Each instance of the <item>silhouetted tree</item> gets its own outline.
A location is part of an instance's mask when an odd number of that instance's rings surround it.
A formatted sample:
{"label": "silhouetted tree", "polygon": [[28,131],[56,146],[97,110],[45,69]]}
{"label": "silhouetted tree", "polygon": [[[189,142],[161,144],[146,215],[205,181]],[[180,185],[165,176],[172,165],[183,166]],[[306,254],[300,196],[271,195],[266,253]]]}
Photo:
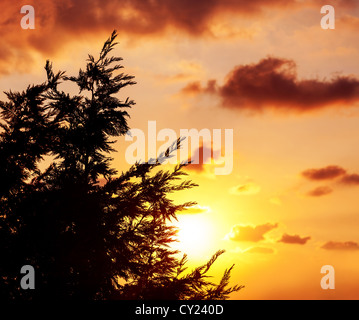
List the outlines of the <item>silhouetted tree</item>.
{"label": "silhouetted tree", "polygon": [[[172,172],[160,170],[159,166],[163,157],[168,157],[180,147],[181,139],[177,141],[153,163],[138,163],[120,175],[110,166],[113,138],[125,134],[128,130],[126,109],[135,104],[131,99],[119,100],[115,95],[124,87],[134,84],[133,76],[117,72],[123,67],[118,63],[123,59],[109,55],[115,45],[116,31],[105,43],[97,60],[89,54],[85,70],[80,70],[78,76],[68,77],[62,72],[54,73],[50,62],[46,63],[47,80],[43,84],[30,86],[23,92],[6,92],[8,102],[0,102],[1,115],[0,158],[0,299],[7,299],[183,299],[226,299],[231,292],[239,290],[241,286],[228,287],[229,278],[232,267],[226,270],[219,284],[210,283],[207,278],[207,272],[222,251],[217,252],[208,263],[186,274],[186,255],[181,260],[170,246],[176,236],[176,229],[168,223],[175,218],[177,212],[196,203],[174,204],[167,194],[196,186],[190,180],[177,183],[185,173],[182,169],[184,164],[177,165]],[[26,264],[32,265],[36,272],[36,290],[22,290],[20,286],[20,267]],[[65,81],[75,83],[79,89],[78,95],[71,95],[59,89],[59,84]],[[39,165],[46,155],[51,163],[46,169],[40,170]],[[99,185],[99,178],[105,178],[106,184]]]}

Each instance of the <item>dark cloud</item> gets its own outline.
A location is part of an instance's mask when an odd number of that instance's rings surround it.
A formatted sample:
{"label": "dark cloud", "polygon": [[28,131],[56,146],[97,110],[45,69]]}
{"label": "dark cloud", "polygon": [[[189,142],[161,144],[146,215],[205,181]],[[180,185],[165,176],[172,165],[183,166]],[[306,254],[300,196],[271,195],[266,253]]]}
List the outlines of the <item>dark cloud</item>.
{"label": "dark cloud", "polygon": [[318,197],[322,196],[327,195],[333,192],[333,189],[328,186],[320,186],[322,187],[318,187],[312,190],[307,193],[308,196],[317,197]]}
{"label": "dark cloud", "polygon": [[359,79],[352,76],[337,76],[328,81],[315,79],[298,79],[296,72],[296,65],[294,61],[280,58],[269,57],[259,61],[258,63],[236,66],[227,76],[225,82],[222,87],[218,85],[211,79],[211,90],[208,90],[208,86],[203,87],[197,82],[190,84],[181,91],[187,93],[212,93],[220,97],[222,107],[240,110],[246,110],[258,112],[268,109],[283,111],[305,112],[324,108],[330,106],[341,104],[347,104],[359,101]]}
{"label": "dark cloud", "polygon": [[326,167],[317,169],[308,169],[302,172],[302,176],[310,180],[325,180],[334,179],[345,174],[346,174],[346,170],[338,166],[334,165],[331,165]]}
{"label": "dark cloud", "polygon": [[[92,36],[107,36],[116,28],[121,35],[136,37],[143,37],[163,35],[166,31],[173,29],[194,36],[210,34],[211,21],[225,12],[231,12],[237,14],[255,14],[261,12],[263,8],[288,6],[287,1],[283,0],[254,0],[249,2],[242,0],[199,0],[195,1],[187,0],[110,0],[106,1],[88,0],[74,0],[54,1],[46,0],[28,1],[22,0],[18,1],[2,0],[0,4],[1,15],[0,24],[1,35],[0,42],[0,70],[2,74],[11,72],[13,67],[25,72],[33,58],[33,53],[41,53],[44,57],[49,58],[62,49],[64,45],[84,39],[90,40]],[[20,26],[21,19],[24,15],[20,13],[20,8],[24,5],[32,5],[35,10],[35,30],[22,30]],[[291,0],[292,6],[296,2]]]}
{"label": "dark cloud", "polygon": [[340,182],[347,185],[359,185],[359,174],[348,174],[344,176],[343,176]]}
{"label": "dark cloud", "polygon": [[[57,10],[53,13],[56,17],[56,23],[64,28],[72,31],[74,27],[77,31],[92,29],[107,28],[116,25],[119,29],[131,34],[152,34],[161,32],[170,27],[183,31],[189,34],[198,35],[207,32],[211,23],[214,18],[219,16],[223,13],[229,12],[240,15],[257,14],[261,13],[264,9],[269,8],[273,9],[278,8],[290,8],[298,7],[298,2],[294,0],[255,0],[250,1],[242,0],[168,0],[110,0],[106,1],[86,0],[69,0],[57,5]],[[355,1],[351,0],[343,0],[339,1],[341,5],[349,4],[355,7]],[[308,2],[318,4],[318,0],[313,0]]]}
{"label": "dark cloud", "polygon": [[[354,186],[359,185],[359,174],[354,173],[352,174],[347,173],[347,170],[339,166],[331,165],[323,168],[313,169],[308,169],[302,172],[302,176],[310,180],[315,181],[328,180],[332,180],[341,177],[339,183],[343,185]],[[307,195],[312,196],[321,196],[329,194],[333,191],[329,186],[320,186],[308,192]]]}
{"label": "dark cloud", "polygon": [[208,79],[207,84],[204,88],[199,81],[195,81],[187,84],[181,91],[181,93],[188,95],[196,95],[202,93],[215,93],[217,89],[217,87],[216,80],[209,80]]}
{"label": "dark cloud", "polygon": [[276,228],[277,228],[278,224],[276,224],[266,223],[266,224],[255,226],[251,226],[237,225],[233,226],[230,232],[227,236],[230,240],[237,241],[246,241],[257,242],[263,240],[264,240],[264,235],[270,231]]}
{"label": "dark cloud", "polygon": [[298,244],[303,245],[307,243],[307,241],[311,239],[312,238],[308,236],[306,237],[302,237],[298,235],[295,235],[283,234],[281,239],[277,242],[281,242],[289,244]]}
{"label": "dark cloud", "polygon": [[347,250],[349,251],[354,250],[359,250],[359,244],[353,241],[341,242],[330,241],[326,243],[320,247],[327,250]]}
{"label": "dark cloud", "polygon": [[[55,52],[60,52],[64,45],[75,41],[90,40],[93,35],[109,35],[113,29],[117,29],[121,35],[129,36],[133,38],[159,36],[170,30],[175,30],[193,36],[211,35],[211,26],[214,20],[223,19],[225,13],[229,13],[241,16],[258,15],[268,9],[287,9],[313,5],[318,6],[318,0],[299,2],[295,0],[255,0],[249,1],[241,0],[119,0],[98,1],[94,0],[72,0],[56,1],[44,0],[28,1],[22,0],[18,1],[2,0],[0,4],[1,15],[0,20],[1,37],[0,42],[0,73],[11,72],[14,67],[22,71],[26,70],[33,58],[32,52],[41,53],[49,59]],[[35,30],[21,30],[20,25],[21,15],[19,10],[24,5],[33,5],[35,9]],[[356,2],[352,0],[337,0],[337,6],[357,6]]]}
{"label": "dark cloud", "polygon": [[213,17],[219,15],[224,12],[231,12],[241,14],[258,13],[264,8],[269,7],[288,7],[295,4],[294,0],[289,1],[283,0],[253,0],[249,2],[244,0],[198,0],[194,1],[190,0],[117,0],[100,1],[92,0],[70,0],[64,1],[57,5],[54,14],[58,25],[69,30],[73,28],[77,30],[90,29],[95,29],[117,25],[119,29],[123,30],[132,34],[151,34],[160,32],[169,27],[179,29],[191,34],[201,34],[206,31]]}
{"label": "dark cloud", "polygon": [[201,145],[188,160],[188,162],[192,162],[186,166],[186,169],[200,173],[205,171],[205,169],[204,165],[207,164],[211,163],[211,162],[213,158],[213,152],[212,148],[209,148],[203,145]]}
{"label": "dark cloud", "polygon": [[201,173],[206,171],[206,169],[205,165],[214,165],[216,164],[216,160],[220,159],[221,155],[221,150],[214,149],[213,144],[213,142],[211,142],[211,146],[204,145],[203,143],[191,154],[187,161],[189,163],[186,167],[187,170],[193,171],[197,173]]}

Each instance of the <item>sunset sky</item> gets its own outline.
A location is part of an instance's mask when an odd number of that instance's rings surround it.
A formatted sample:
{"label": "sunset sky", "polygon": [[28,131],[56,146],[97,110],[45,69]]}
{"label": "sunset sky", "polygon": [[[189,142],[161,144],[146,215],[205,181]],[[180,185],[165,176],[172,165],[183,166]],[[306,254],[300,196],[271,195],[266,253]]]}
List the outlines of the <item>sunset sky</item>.
{"label": "sunset sky", "polygon": [[[157,129],[172,128],[178,135],[181,129],[233,129],[233,172],[228,175],[215,175],[214,170],[218,164],[188,165],[189,178],[200,186],[174,195],[176,202],[197,201],[198,206],[178,215],[181,241],[176,246],[188,255],[193,266],[206,262],[217,249],[226,250],[213,267],[212,274],[217,276],[234,263],[231,283],[245,285],[244,289],[231,295],[231,299],[359,299],[359,2],[355,0],[251,0],[170,0],[88,1],[80,0],[50,1],[15,1],[5,0],[0,2],[0,99],[5,100],[4,90],[24,90],[28,84],[45,82],[46,74],[44,68],[46,59],[51,59],[55,70],[65,70],[67,75],[75,75],[80,67],[84,67],[87,54],[97,55],[114,28],[118,31],[118,43],[113,53],[123,58],[124,72],[135,76],[137,84],[123,90],[123,100],[128,96],[137,102],[130,112],[129,127],[142,129],[147,135],[148,121],[156,121]],[[122,136],[116,144],[115,167],[121,172],[129,167],[124,155],[130,143]],[[20,8],[26,4],[35,8],[35,30],[22,30]],[[331,4],[335,9],[335,30],[322,30],[320,8]],[[322,290],[320,268],[331,264],[335,270],[335,290]],[[72,87],[62,87],[76,95]]]}

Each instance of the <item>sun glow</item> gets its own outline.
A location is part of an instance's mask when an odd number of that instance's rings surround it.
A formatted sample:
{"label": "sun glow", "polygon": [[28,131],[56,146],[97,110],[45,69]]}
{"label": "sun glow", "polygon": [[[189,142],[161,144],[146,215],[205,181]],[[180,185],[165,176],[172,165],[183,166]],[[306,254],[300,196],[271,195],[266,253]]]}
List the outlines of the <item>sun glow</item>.
{"label": "sun glow", "polygon": [[214,229],[207,215],[205,214],[198,214],[194,215],[182,215],[178,217],[178,222],[175,226],[179,228],[178,232],[177,237],[178,242],[175,244],[175,248],[181,251],[181,253],[186,253],[189,257],[196,258],[201,258],[208,255],[208,252],[213,251],[211,247],[213,231]]}

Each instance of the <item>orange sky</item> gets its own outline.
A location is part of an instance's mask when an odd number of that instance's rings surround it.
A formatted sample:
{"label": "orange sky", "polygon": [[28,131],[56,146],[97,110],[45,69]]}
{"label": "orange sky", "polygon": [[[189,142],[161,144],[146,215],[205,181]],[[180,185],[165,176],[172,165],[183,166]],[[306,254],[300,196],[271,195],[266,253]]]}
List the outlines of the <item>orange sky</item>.
{"label": "orange sky", "polygon": [[[54,69],[66,70],[68,74],[74,74],[84,63],[88,53],[95,55],[114,28],[118,30],[120,44],[114,52],[123,57],[126,72],[136,76],[137,85],[124,89],[124,97],[129,96],[137,102],[131,113],[130,126],[147,132],[148,120],[156,121],[158,130],[169,127],[178,133],[180,129],[234,129],[234,166],[231,175],[214,175],[214,165],[189,168],[190,178],[200,186],[174,196],[179,201],[197,200],[200,208],[179,216],[180,224],[190,226],[193,233],[198,233],[198,250],[193,250],[194,244],[184,242],[178,246],[188,253],[193,263],[203,262],[219,249],[227,249],[214,268],[214,275],[235,263],[231,282],[246,285],[245,289],[232,295],[231,299],[359,299],[359,205],[357,200],[359,188],[359,38],[359,2],[354,0],[319,1],[309,0],[252,0],[190,0],[74,1],[4,1],[0,5],[0,85],[2,90],[22,90],[30,83],[45,81],[45,59],[53,60]],[[33,5],[35,10],[35,30],[23,30],[20,26],[22,4]],[[335,30],[323,30],[320,25],[322,5],[331,4],[335,9]],[[322,265],[332,265],[335,270],[335,290],[323,290],[320,286]],[[121,138],[116,145],[115,165],[120,171],[128,168],[123,152],[130,143]]]}

